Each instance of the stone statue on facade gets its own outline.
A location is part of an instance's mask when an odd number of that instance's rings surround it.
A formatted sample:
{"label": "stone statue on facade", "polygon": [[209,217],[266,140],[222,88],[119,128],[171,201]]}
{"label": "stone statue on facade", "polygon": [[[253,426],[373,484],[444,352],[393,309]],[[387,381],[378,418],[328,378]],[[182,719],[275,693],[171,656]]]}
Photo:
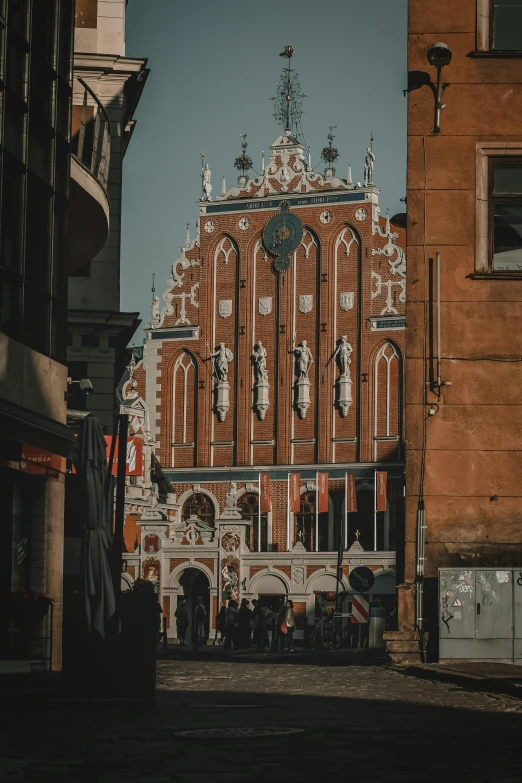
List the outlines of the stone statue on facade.
{"label": "stone statue on facade", "polygon": [[159,321],[160,301],[159,297],[155,296],[152,301],[151,312],[151,324],[155,324]]}
{"label": "stone statue on facade", "polygon": [[208,164],[207,162],[201,170],[202,184],[203,196],[202,201],[212,201],[211,194],[212,190],[211,179],[211,171]]}
{"label": "stone statue on facade", "polygon": [[228,381],[228,368],[229,362],[233,361],[233,354],[231,350],[226,347],[225,343],[220,343],[218,350],[210,354],[210,358],[214,359],[214,374],[218,382],[223,381]]}
{"label": "stone statue on facade", "polygon": [[294,347],[291,352],[297,357],[298,373],[300,378],[308,378],[310,367],[314,360],[311,352],[307,345],[307,341],[303,340],[299,345]]}
{"label": "stone statue on facade", "polygon": [[369,146],[365,159],[364,174],[364,179],[365,185],[372,184],[373,180],[373,172],[375,159],[375,155]]}
{"label": "stone statue on facade", "polygon": [[230,485],[229,490],[226,497],[226,509],[237,509],[237,496],[238,492],[237,487],[237,482],[231,482]]}
{"label": "stone statue on facade", "polygon": [[266,361],[267,357],[267,352],[261,341],[259,341],[255,347],[252,355],[254,363],[256,377],[257,381],[268,380],[268,374]]}
{"label": "stone statue on facade", "polygon": [[350,369],[352,349],[351,345],[347,341],[347,336],[342,336],[340,341],[333,355],[333,361],[337,360],[341,376],[350,378]]}

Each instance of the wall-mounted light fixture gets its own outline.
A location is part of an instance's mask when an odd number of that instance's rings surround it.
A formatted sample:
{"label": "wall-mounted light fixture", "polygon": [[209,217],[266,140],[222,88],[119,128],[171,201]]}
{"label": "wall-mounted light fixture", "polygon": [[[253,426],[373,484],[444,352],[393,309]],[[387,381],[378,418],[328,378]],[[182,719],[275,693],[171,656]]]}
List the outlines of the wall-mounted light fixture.
{"label": "wall-mounted light fixture", "polygon": [[434,95],[435,101],[435,112],[433,133],[440,133],[440,115],[441,109],[445,107],[442,103],[442,97],[446,88],[448,85],[442,83],[442,68],[450,63],[452,58],[452,53],[447,44],[441,42],[437,42],[430,47],[427,53],[428,62],[433,66],[437,68],[437,84],[432,83],[429,73],[422,71],[410,71],[408,74],[408,86],[404,93],[412,92],[424,86],[429,86]]}

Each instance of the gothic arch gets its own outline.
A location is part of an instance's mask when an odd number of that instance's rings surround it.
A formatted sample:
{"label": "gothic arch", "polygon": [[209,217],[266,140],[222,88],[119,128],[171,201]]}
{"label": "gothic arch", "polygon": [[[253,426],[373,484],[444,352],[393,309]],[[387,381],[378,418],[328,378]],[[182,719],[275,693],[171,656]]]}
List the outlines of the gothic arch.
{"label": "gothic arch", "polygon": [[224,234],[219,241],[214,252],[214,259],[217,263],[223,256],[223,262],[228,265],[231,253],[236,253],[237,259],[239,256],[239,252],[238,247],[234,239],[229,234]]}
{"label": "gothic arch", "polygon": [[210,589],[216,588],[216,578],[214,573],[204,564],[195,560],[192,562],[187,560],[177,566],[169,575],[168,588],[179,588],[180,586],[179,580],[182,574],[186,569],[191,568],[202,571],[208,577]]}
{"label": "gothic arch", "polygon": [[171,374],[171,387],[172,391],[171,406],[171,435],[172,453],[171,462],[172,466],[176,466],[176,456],[182,449],[183,457],[183,464],[187,465],[187,450],[191,450],[191,460],[194,464],[195,454],[195,445],[197,441],[197,397],[198,369],[196,360],[190,352],[185,349],[178,354],[173,363]]}
{"label": "gothic arch", "polygon": [[180,497],[178,501],[179,509],[179,522],[182,522],[181,516],[182,510],[185,503],[192,495],[197,494],[203,495],[209,498],[214,507],[215,519],[219,519],[220,514],[219,503],[216,497],[207,489],[198,485],[196,490],[194,486],[185,491]]}
{"label": "gothic arch", "polygon": [[371,425],[373,446],[372,451],[372,458],[374,462],[388,459],[400,459],[402,448],[402,385],[403,367],[402,354],[399,347],[393,341],[388,339],[381,343],[374,352],[371,362],[372,390],[372,414]]}
{"label": "gothic arch", "polygon": [[250,581],[249,588],[250,593],[254,593],[257,592],[255,588],[257,583],[264,577],[268,575],[272,576],[280,580],[282,584],[282,586],[286,588],[286,594],[289,594],[291,589],[290,582],[286,575],[282,572],[278,570],[270,570],[266,568],[254,575]]}

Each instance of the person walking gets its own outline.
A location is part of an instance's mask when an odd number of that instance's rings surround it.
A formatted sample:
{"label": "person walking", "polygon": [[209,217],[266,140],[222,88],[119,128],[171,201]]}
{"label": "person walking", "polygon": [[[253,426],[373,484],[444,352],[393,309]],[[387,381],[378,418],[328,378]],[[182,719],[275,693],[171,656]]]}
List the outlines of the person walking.
{"label": "person walking", "polygon": [[285,604],[286,609],[283,623],[286,624],[286,634],[284,637],[285,650],[293,652],[293,638],[296,621],[293,607],[293,603],[289,598]]}
{"label": "person walking", "polygon": [[251,621],[252,613],[249,607],[249,600],[244,597],[241,601],[241,605],[238,614],[238,649],[244,650],[250,646],[251,626]]}
{"label": "person walking", "polygon": [[230,651],[236,648],[237,638],[237,629],[238,625],[237,621],[238,605],[234,599],[231,599],[226,609],[225,620],[225,636],[224,649]]}
{"label": "person walking", "polygon": [[223,644],[225,638],[226,630],[226,616],[227,610],[225,606],[221,606],[220,610],[216,618],[216,634],[214,640],[213,645],[215,645],[219,634],[219,645]]}
{"label": "person walking", "polygon": [[182,598],[175,612],[177,635],[180,646],[185,646],[187,629],[190,624],[186,600]]}
{"label": "person walking", "polygon": [[272,648],[274,615],[274,614],[267,605],[263,605],[260,610],[259,621],[259,641],[261,648],[265,650],[265,652],[270,652]]}
{"label": "person walking", "polygon": [[251,614],[252,641],[252,645],[258,648],[258,650],[262,649],[262,644],[260,640],[260,606],[258,601],[255,598],[252,602],[253,608]]}
{"label": "person walking", "polygon": [[200,595],[197,599],[194,611],[194,628],[193,632],[194,636],[193,643],[194,649],[197,649],[199,645],[205,644],[205,624],[207,613],[203,603],[203,599]]}

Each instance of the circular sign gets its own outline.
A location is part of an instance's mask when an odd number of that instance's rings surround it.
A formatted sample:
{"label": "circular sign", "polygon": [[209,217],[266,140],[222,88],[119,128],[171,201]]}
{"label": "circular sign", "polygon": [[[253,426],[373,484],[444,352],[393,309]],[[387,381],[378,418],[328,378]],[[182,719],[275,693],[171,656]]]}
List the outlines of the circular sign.
{"label": "circular sign", "polygon": [[303,236],[303,226],[299,218],[289,211],[285,210],[276,215],[268,221],[263,233],[263,243],[269,254],[276,257],[275,266],[279,271],[286,271],[290,265],[290,254],[298,248]]}
{"label": "circular sign", "polygon": [[351,588],[358,594],[363,594],[368,592],[372,587],[375,580],[373,572],[370,568],[364,566],[360,566],[350,571],[348,579]]}

